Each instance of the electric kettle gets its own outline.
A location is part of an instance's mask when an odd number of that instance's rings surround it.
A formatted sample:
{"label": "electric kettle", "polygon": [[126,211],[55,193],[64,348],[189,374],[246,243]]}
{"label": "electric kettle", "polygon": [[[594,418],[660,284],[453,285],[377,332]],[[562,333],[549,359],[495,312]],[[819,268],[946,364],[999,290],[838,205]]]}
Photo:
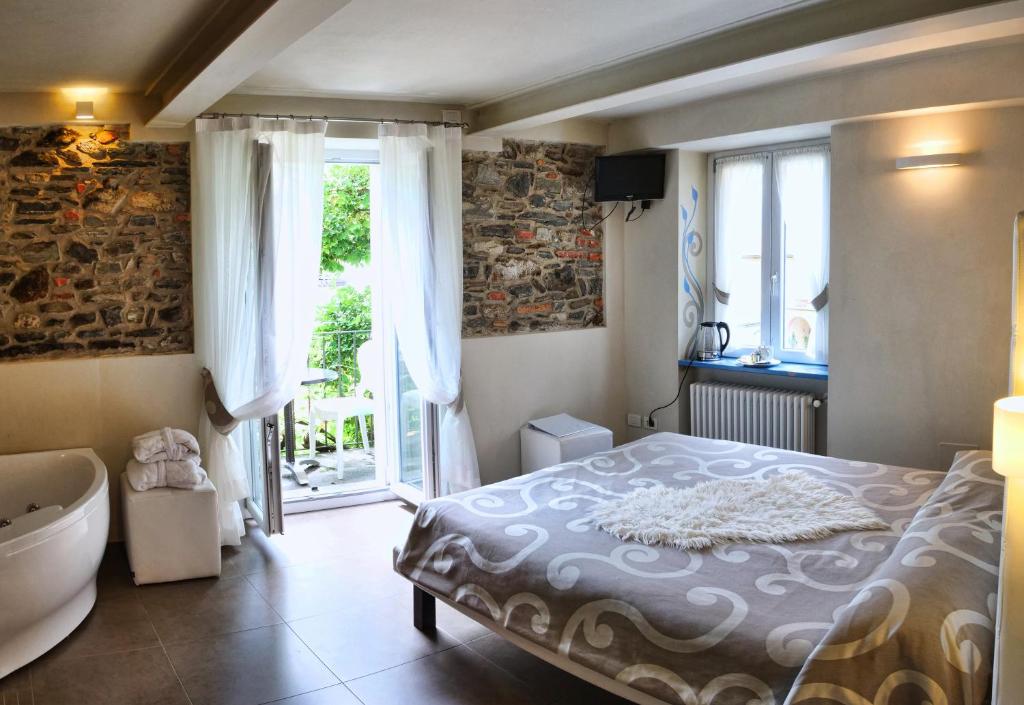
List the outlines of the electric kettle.
{"label": "electric kettle", "polygon": [[[725,322],[701,322],[698,330],[695,350],[696,360],[716,360],[721,358],[730,340],[730,328]],[[724,329],[724,341],[722,335]]]}

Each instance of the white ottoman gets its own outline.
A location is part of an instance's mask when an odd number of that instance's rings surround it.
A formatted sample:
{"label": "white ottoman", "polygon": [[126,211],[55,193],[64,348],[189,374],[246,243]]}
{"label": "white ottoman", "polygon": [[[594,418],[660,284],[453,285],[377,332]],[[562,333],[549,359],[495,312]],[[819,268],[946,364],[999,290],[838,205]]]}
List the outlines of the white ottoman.
{"label": "white ottoman", "polygon": [[572,460],[578,459],[594,453],[609,450],[613,447],[613,436],[609,429],[590,423],[588,428],[568,436],[558,437],[537,429],[528,424],[521,428],[521,467],[524,474]]}
{"label": "white ottoman", "polygon": [[126,474],[120,477],[125,543],[134,581],[137,585],[221,575],[221,560],[217,492],[208,479],[197,489],[156,488],[141,492],[134,490],[129,483]]}

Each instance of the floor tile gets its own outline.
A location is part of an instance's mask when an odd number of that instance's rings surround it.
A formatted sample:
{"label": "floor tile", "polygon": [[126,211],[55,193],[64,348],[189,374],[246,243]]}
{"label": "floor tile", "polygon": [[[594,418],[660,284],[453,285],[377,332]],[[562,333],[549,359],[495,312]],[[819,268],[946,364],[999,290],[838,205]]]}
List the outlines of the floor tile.
{"label": "floor tile", "polygon": [[393,547],[405,543],[414,515],[401,502],[387,502],[312,513],[289,515],[286,519],[286,531],[284,538],[316,549],[321,557],[371,555],[386,556],[389,561]]}
{"label": "floor tile", "polygon": [[279,623],[281,619],[242,576],[236,578],[202,579],[148,586],[140,588],[140,599],[160,638],[165,644],[192,640]]}
{"label": "floor tile", "polygon": [[374,504],[288,515],[285,520],[285,534],[265,537],[252,521],[247,523],[248,532],[242,546],[222,548],[222,577],[245,575],[344,557],[384,556],[389,562],[393,546],[405,543],[413,515],[402,502],[384,502]]}
{"label": "floor tile", "polygon": [[525,685],[465,646],[461,646],[394,668],[346,683],[365,705],[393,705],[412,701],[417,705],[544,705],[532,698]]}
{"label": "floor tile", "polygon": [[247,531],[240,546],[226,546],[221,548],[222,564],[221,577],[235,577],[251,573],[283,567],[294,564],[298,561],[286,551],[282,545],[265,536],[260,529],[251,522],[247,522]]}
{"label": "floor tile", "polygon": [[328,561],[298,565],[247,575],[246,578],[263,598],[287,621],[291,621],[344,608],[368,599],[403,594],[410,589],[409,584],[387,569],[385,562],[351,561],[336,558]]}
{"label": "floor tile", "polygon": [[269,626],[215,637],[201,641],[173,644],[166,647],[169,656],[194,705],[254,705],[288,697],[334,685],[337,680],[287,626],[282,624]]}
{"label": "floor tile", "polygon": [[30,666],[26,666],[0,679],[0,705],[32,705]]}
{"label": "floor tile", "polygon": [[45,661],[32,668],[32,686],[35,705],[187,705],[188,700],[162,649],[157,647],[120,653],[113,657],[109,654],[54,661]]}
{"label": "floor tile", "polygon": [[566,672],[523,650],[496,634],[489,635],[471,642],[467,646],[471,649],[527,685],[530,691],[539,702],[561,705],[628,705],[628,701],[624,700]]}
{"label": "floor tile", "polygon": [[355,695],[351,693],[344,684],[334,686],[273,702],[272,705],[362,705]]}
{"label": "floor tile", "polygon": [[43,660],[55,660],[123,651],[159,646],[159,641],[147,614],[141,603],[132,594],[97,602],[88,616],[67,638],[43,656]]}
{"label": "floor tile", "polygon": [[399,665],[439,651],[457,646],[459,641],[441,630],[434,636],[427,636],[412,625],[411,610],[396,610],[392,600],[375,600],[349,606],[349,608],[289,623],[293,630],[341,680],[346,681]]}

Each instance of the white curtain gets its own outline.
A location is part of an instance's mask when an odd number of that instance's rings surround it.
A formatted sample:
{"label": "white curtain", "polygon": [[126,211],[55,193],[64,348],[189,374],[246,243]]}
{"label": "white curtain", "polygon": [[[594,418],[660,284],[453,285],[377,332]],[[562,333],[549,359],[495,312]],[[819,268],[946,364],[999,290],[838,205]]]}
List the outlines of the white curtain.
{"label": "white curtain", "polygon": [[[196,302],[196,354],[200,365],[209,369],[224,407],[239,421],[272,415],[297,393],[305,369],[314,320],[314,294],[318,279],[323,208],[324,122],[233,118],[196,120],[194,206],[194,267]],[[243,457],[232,433],[222,434],[214,428],[204,408],[200,420],[200,440],[207,470],[221,501],[221,544],[238,545],[244,530],[238,502],[250,495]]]}
{"label": "white curtain", "polygon": [[760,252],[763,232],[763,205],[764,179],[766,159],[765,155],[745,155],[717,160],[715,166],[714,272],[712,293],[716,301],[716,318],[729,320],[727,312],[734,286],[734,278],[742,255],[751,252]]}
{"label": "white curtain", "polygon": [[819,146],[778,153],[775,158],[775,178],[781,212],[780,221],[784,234],[787,289],[791,287],[795,297],[809,301],[818,313],[814,333],[814,350],[807,350],[818,360],[827,360],[827,311],[823,311],[828,302],[829,242],[829,191],[830,153],[827,146]]}
{"label": "white curtain", "polygon": [[480,486],[479,471],[469,415],[461,395],[461,330],[462,310],[461,129],[438,126],[382,124],[379,130],[381,197],[381,273],[385,291],[392,292],[389,304],[402,354],[412,379],[425,399],[446,408],[440,431],[440,494],[453,493]]}

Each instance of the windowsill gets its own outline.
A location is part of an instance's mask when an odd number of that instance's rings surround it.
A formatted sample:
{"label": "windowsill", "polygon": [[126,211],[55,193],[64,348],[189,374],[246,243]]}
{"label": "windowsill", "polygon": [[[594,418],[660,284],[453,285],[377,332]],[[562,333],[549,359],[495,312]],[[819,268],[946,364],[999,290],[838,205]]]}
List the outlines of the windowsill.
{"label": "windowsill", "polygon": [[783,362],[773,367],[759,368],[746,367],[740,364],[736,358],[726,358],[705,361],[695,360],[691,363],[687,360],[679,360],[679,367],[686,367],[689,363],[695,368],[701,368],[747,374],[790,377],[791,378],[820,380],[827,381],[828,377],[828,365],[822,365],[802,363]]}

